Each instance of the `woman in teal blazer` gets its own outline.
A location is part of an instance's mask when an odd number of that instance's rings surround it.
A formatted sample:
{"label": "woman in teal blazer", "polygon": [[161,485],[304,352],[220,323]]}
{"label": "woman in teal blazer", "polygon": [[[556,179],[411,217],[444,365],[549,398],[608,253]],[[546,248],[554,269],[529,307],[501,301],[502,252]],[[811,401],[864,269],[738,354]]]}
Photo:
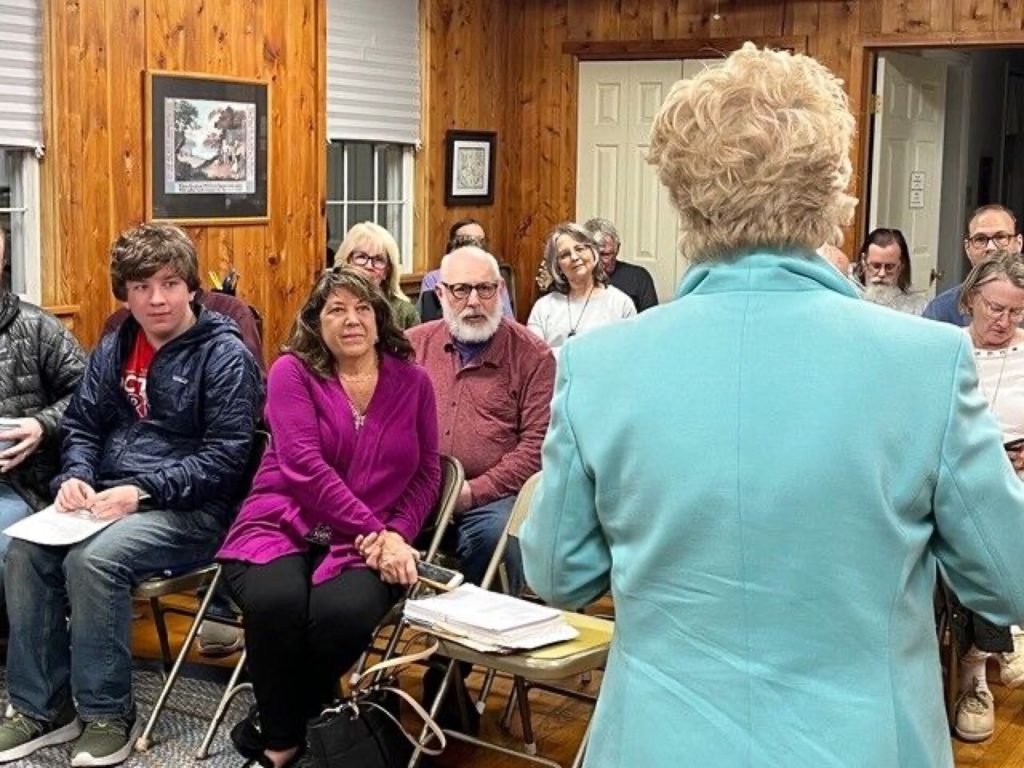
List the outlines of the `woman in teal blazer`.
{"label": "woman in teal blazer", "polygon": [[[750,44],[720,67],[676,86],[653,126],[652,157],[682,216],[686,252],[694,262],[674,302],[568,342],[562,351],[540,486],[520,539],[528,583],[545,599],[565,607],[579,607],[610,589],[616,606],[616,629],[585,762],[594,768],[689,766],[700,768],[933,768],[952,765],[932,607],[937,564],[965,604],[999,624],[1024,619],[1024,493],[1002,449],[1000,434],[978,390],[970,346],[963,332],[858,300],[846,279],[812,251],[850,216],[848,155],[853,123],[838,81],[807,57],[756,50]],[[609,409],[607,392],[629,393]]]}

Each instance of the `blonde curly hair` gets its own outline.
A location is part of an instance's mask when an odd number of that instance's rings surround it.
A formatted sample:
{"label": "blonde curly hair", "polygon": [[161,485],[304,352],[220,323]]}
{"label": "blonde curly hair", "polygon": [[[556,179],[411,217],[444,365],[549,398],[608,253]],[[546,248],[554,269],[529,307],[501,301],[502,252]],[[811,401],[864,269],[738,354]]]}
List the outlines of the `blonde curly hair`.
{"label": "blonde curly hair", "polygon": [[825,243],[842,242],[841,227],[851,220],[857,200],[846,193],[852,174],[849,152],[855,125],[841,81],[818,62],[803,55],[757,48],[749,41],[718,66],[674,86],[653,123],[648,161],[654,165],[682,218],[681,250],[692,261],[714,260],[730,254],[760,248],[813,250]]}

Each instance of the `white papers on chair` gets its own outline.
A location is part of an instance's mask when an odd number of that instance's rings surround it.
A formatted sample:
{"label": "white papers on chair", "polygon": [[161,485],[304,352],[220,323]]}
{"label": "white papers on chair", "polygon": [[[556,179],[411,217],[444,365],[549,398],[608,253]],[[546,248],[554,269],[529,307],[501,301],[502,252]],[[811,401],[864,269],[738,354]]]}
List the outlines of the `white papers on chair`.
{"label": "white papers on chair", "polygon": [[502,594],[484,590],[472,584],[464,584],[449,592],[419,600],[410,600],[405,604],[404,615],[412,622],[424,626],[439,635],[460,642],[481,651],[518,649],[525,650],[572,639],[578,636],[578,631],[567,623],[559,610]]}
{"label": "white papers on chair", "polygon": [[78,512],[58,512],[53,504],[28,516],[6,528],[3,533],[11,537],[49,546],[68,546],[82,541],[94,535],[112,523],[113,519],[100,520]]}

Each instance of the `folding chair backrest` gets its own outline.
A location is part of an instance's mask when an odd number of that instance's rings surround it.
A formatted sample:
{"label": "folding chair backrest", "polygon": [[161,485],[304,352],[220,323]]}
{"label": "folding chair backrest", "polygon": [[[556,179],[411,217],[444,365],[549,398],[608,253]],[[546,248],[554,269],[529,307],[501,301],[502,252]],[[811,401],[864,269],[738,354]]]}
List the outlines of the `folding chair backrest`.
{"label": "folding chair backrest", "polygon": [[425,556],[425,561],[432,562],[436,555],[448,526],[451,521],[460,490],[463,484],[465,476],[463,467],[457,459],[448,455],[441,455],[442,480],[441,491],[433,517],[427,524],[426,529],[433,529]]}
{"label": "folding chair backrest", "polygon": [[529,478],[524,484],[517,497],[504,530],[496,545],[480,586],[488,590],[497,576],[506,550],[509,536],[517,536],[520,526],[527,516],[533,494],[541,476],[540,471]]}
{"label": "folding chair backrest", "polygon": [[541,477],[542,472],[537,472],[528,479],[519,492],[508,523],[508,535],[518,538],[520,529],[528,514],[533,496]]}

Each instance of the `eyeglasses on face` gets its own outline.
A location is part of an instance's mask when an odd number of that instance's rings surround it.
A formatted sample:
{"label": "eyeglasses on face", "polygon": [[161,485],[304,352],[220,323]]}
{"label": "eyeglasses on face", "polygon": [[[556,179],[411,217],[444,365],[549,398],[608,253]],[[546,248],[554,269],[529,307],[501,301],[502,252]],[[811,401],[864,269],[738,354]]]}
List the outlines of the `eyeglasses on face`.
{"label": "eyeglasses on face", "polygon": [[976,250],[986,249],[991,241],[997,248],[1006,248],[1011,242],[1015,234],[1002,231],[989,235],[979,233],[965,238],[970,247]]}
{"label": "eyeglasses on face", "polygon": [[377,254],[373,255],[360,251],[354,251],[349,255],[348,263],[363,267],[370,265],[376,269],[382,269],[386,268],[389,262],[388,256]]}
{"label": "eyeglasses on face", "polygon": [[991,301],[978,291],[977,296],[980,300],[985,313],[992,319],[998,319],[1006,314],[1011,322],[1018,323],[1024,318],[1024,308],[1010,308]]}
{"label": "eyeglasses on face", "polygon": [[899,263],[882,263],[867,261],[865,263],[865,267],[869,272],[878,273],[895,273],[899,271],[901,264]]}
{"label": "eyeglasses on face", "polygon": [[499,282],[465,283],[458,283],[450,284],[443,281],[441,284],[456,300],[463,301],[468,299],[475,289],[478,297],[482,300],[488,300],[494,297],[499,289]]}

